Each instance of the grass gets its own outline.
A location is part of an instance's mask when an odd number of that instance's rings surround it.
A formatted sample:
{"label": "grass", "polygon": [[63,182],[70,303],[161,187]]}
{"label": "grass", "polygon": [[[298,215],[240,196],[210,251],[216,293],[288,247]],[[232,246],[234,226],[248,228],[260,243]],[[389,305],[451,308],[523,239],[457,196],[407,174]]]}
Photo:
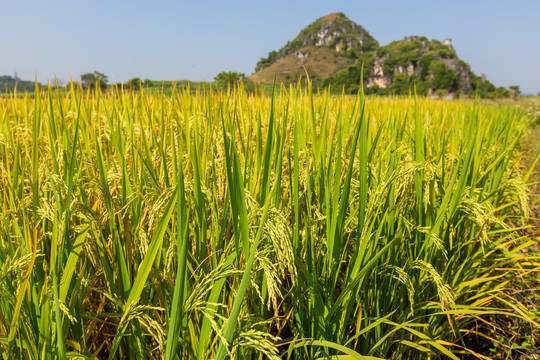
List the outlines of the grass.
{"label": "grass", "polygon": [[[263,69],[251,75],[249,79],[260,86],[265,86],[262,84],[271,84],[275,76],[279,82],[290,82],[309,72],[310,77],[316,77],[319,79],[324,79],[329,77],[338,71],[346,68],[354,63],[354,60],[347,56],[345,52],[340,54],[326,47],[314,46],[305,46],[303,55],[307,54],[307,58],[299,58],[294,51],[278,61]],[[294,69],[291,73],[290,69]]]}
{"label": "grass", "polygon": [[[529,214],[526,171],[520,164],[519,143],[531,120],[516,106],[406,98],[337,97],[292,87],[267,95],[244,93],[241,88],[222,92],[180,89],[168,95],[152,92],[61,92],[53,89],[30,96],[0,98],[0,174],[2,211],[0,215],[0,353],[4,359],[73,358],[242,358],[346,358],[357,359],[439,357],[459,358],[531,352],[514,346],[529,330],[539,331],[538,306],[529,299],[538,290],[526,288],[540,269],[538,256],[522,250],[538,243],[538,238],[522,231]],[[520,326],[517,339],[513,329],[498,326],[509,321]],[[491,353],[479,344],[497,344]]]}

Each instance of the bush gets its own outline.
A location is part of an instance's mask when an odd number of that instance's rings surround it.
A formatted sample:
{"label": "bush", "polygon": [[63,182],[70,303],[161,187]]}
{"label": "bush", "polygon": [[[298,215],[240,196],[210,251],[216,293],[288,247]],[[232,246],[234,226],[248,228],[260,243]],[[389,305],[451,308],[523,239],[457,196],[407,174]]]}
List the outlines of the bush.
{"label": "bush", "polygon": [[142,83],[140,79],[141,78],[131,78],[127,83],[128,87],[132,89],[133,90],[139,90],[141,87]]}
{"label": "bush", "polygon": [[83,88],[88,90],[92,89],[101,88],[101,90],[105,90],[107,86],[108,80],[108,76],[104,75],[104,74],[97,71],[92,72],[94,73],[86,73],[81,75],[81,81]]}

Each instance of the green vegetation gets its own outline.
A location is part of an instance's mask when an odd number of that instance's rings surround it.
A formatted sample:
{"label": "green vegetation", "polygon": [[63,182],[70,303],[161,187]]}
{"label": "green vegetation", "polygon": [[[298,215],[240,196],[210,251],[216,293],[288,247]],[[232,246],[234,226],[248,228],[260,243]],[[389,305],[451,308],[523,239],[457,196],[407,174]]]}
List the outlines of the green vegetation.
{"label": "green vegetation", "polygon": [[[128,88],[134,90],[139,90],[143,85],[143,83],[140,78],[131,78],[127,83]],[[147,81],[146,84],[150,85],[149,81],[148,83]]]}
{"label": "green vegetation", "polygon": [[[374,51],[364,54],[365,63],[358,63],[347,68],[339,72],[335,75],[319,82],[319,87],[324,88],[329,87],[335,92],[340,92],[344,89],[347,94],[356,94],[359,92],[362,78],[367,79],[373,71],[373,64],[375,57]],[[373,93],[374,88],[372,89],[366,89],[370,94]]]}
{"label": "green vegetation", "polygon": [[241,82],[245,79],[245,74],[243,73],[229,71],[227,72],[223,71],[216,75],[214,79],[218,85],[225,87],[230,87],[230,86],[234,87],[237,84]]}
{"label": "green vegetation", "polygon": [[[361,79],[364,78],[364,86],[368,85],[368,80],[374,73],[375,64],[378,63],[390,85],[385,88],[380,88],[374,85],[366,88],[366,94],[387,95],[407,95],[412,92],[423,95],[459,92],[459,97],[465,92],[471,97],[479,96],[481,98],[505,98],[520,93],[512,92],[502,87],[497,88],[483,77],[479,77],[469,70],[468,65],[457,58],[454,50],[436,40],[429,41],[424,37],[413,36],[400,41],[396,41],[384,47],[378,48],[376,52],[366,53],[363,58],[364,62],[359,62],[339,72],[321,83],[324,87],[330,85],[336,92],[344,89],[346,93],[353,94],[357,93],[361,85]],[[408,72],[411,65],[413,73]],[[466,88],[469,81],[471,88]],[[362,66],[364,70],[362,75]],[[470,78],[468,82],[466,77]]]}
{"label": "green vegetation", "polygon": [[513,86],[509,86],[509,88],[514,99],[516,99],[521,93],[521,91],[519,85],[511,85]]}
{"label": "green vegetation", "polygon": [[[540,258],[525,251],[539,240],[521,232],[528,216],[527,177],[519,162],[518,143],[530,120],[515,106],[400,98],[336,97],[291,87],[272,94],[246,94],[241,87],[223,91],[174,89],[169,96],[143,88],[138,92],[111,89],[105,93],[98,89],[65,93],[54,89],[21,98],[0,98],[0,356],[4,359],[101,358],[232,359],[411,358],[460,358],[495,351],[514,356],[531,348],[539,328],[538,310],[530,302]],[[528,348],[516,347],[529,341]],[[517,329],[502,325],[511,322]]]}
{"label": "green vegetation", "polygon": [[186,80],[181,80],[173,81],[169,80],[163,81],[146,79],[142,82],[140,78],[133,78],[122,84],[116,84],[108,86],[108,91],[115,92],[123,87],[125,90],[136,91],[141,89],[147,93],[158,94],[166,96],[170,96],[174,93],[180,91],[196,92],[200,89],[205,89],[209,90],[216,87],[216,83],[212,82],[194,82]]}
{"label": "green vegetation", "polygon": [[[20,92],[32,92],[35,90],[36,84],[34,81],[27,81],[19,79],[15,73],[14,77],[7,75],[0,76],[0,93],[12,92],[16,90]],[[41,87],[43,85],[39,84],[37,85]]]}
{"label": "green vegetation", "polygon": [[497,87],[493,84],[487,80],[486,80],[484,76],[478,76],[471,72],[471,79],[472,93],[476,94],[477,93],[480,98],[488,98],[492,99],[503,98],[508,98],[511,92],[503,87]]}
{"label": "green vegetation", "polygon": [[258,62],[257,63],[255,70],[256,71],[258,71],[269,66],[273,63],[274,63],[277,58],[278,54],[278,52],[276,51],[271,51],[266,58],[260,58],[262,59]]}
{"label": "green vegetation", "polygon": [[406,66],[410,63],[415,61],[419,61],[426,56],[429,58],[433,59],[434,57],[443,59],[456,59],[456,55],[454,50],[436,40],[429,41],[427,38],[423,37],[412,36],[402,40],[393,42],[388,45],[378,49],[378,53],[380,57],[389,57],[385,63],[391,64],[392,68],[399,65]]}
{"label": "green vegetation", "polygon": [[98,72],[97,70],[92,73],[86,73],[81,75],[81,83],[84,89],[94,89],[99,88],[102,90],[106,89],[108,81],[108,77],[102,73]]}
{"label": "green vegetation", "polygon": [[229,71],[227,72],[223,71],[216,75],[214,84],[217,89],[221,89],[225,90],[233,88],[241,85],[246,93],[252,93],[256,90],[256,86],[251,81],[247,80],[244,73],[234,72]]}
{"label": "green vegetation", "polygon": [[[386,95],[391,94],[406,95],[416,90],[417,94],[425,95],[439,91],[454,92],[464,86],[459,81],[459,72],[446,65],[445,61],[451,61],[468,74],[468,66],[457,58],[453,49],[435,40],[429,41],[424,37],[413,36],[400,41],[396,41],[384,47],[377,48],[376,52],[368,53],[363,57],[364,63],[357,63],[325,80],[324,85],[331,85],[336,89],[344,88],[347,93],[355,94],[358,90],[362,79],[360,68],[364,68],[363,77],[365,86],[370,77],[374,75],[374,67],[376,62],[380,64],[384,74],[391,85],[383,89],[375,86],[366,88],[366,92],[372,94]],[[409,73],[408,66],[412,66],[413,74]]]}

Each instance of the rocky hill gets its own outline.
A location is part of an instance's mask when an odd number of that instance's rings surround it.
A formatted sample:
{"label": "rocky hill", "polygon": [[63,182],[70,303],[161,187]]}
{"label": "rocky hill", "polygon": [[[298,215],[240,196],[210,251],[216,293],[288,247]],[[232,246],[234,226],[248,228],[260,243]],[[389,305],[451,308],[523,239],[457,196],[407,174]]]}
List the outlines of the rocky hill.
{"label": "rocky hill", "polygon": [[467,91],[471,90],[469,65],[458,59],[450,39],[446,39],[441,43],[435,40],[429,41],[424,37],[412,36],[400,41],[396,41],[378,50],[376,59],[373,63],[373,72],[367,83],[367,87],[375,85],[385,88],[391,85],[393,81],[402,80],[406,77],[399,75],[414,76],[422,81],[431,78],[433,88],[454,89],[458,88]]}
{"label": "rocky hill", "polygon": [[254,73],[248,78],[255,83],[272,84],[275,75],[278,82],[290,83],[294,82],[307,73],[316,84],[343,88],[348,92],[357,92],[362,78],[366,92],[386,94],[391,93],[406,93],[414,86],[418,93],[452,92],[467,93],[472,90],[485,89],[493,93],[504,93],[506,89],[497,89],[483,77],[478,77],[471,72],[468,64],[458,58],[450,40],[439,41],[417,36],[411,36],[399,41],[395,41],[383,47],[363,28],[349,19],[342,13],[332,13],[317,20],[301,31],[299,35],[280,50],[271,52],[258,62]]}
{"label": "rocky hill", "polygon": [[343,13],[333,13],[319,19],[301,31],[299,35],[279,50],[270,52],[267,57],[260,60],[257,64],[255,73],[250,76],[251,80],[258,83],[272,83],[275,75],[278,81],[282,81],[286,83],[297,80],[300,75],[304,75],[306,71],[315,79],[324,79],[354,64],[367,52],[371,52],[378,48],[378,42],[364,29],[349,19]]}

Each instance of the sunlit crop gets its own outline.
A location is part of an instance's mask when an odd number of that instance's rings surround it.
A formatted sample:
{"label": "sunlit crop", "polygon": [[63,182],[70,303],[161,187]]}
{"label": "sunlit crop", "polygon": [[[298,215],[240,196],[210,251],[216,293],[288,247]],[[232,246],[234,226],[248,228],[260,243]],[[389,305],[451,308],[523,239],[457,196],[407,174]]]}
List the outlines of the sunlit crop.
{"label": "sunlit crop", "polygon": [[455,359],[475,352],[468,345],[472,336],[493,340],[489,328],[498,317],[512,317],[538,329],[538,316],[522,302],[517,289],[527,277],[540,269],[539,261],[520,250],[534,243],[515,230],[529,213],[525,173],[519,164],[518,142],[527,125],[524,115],[515,108],[426,99],[341,97],[284,87],[273,95],[243,93],[242,88],[225,92],[182,90],[168,96],[140,91],[84,92],[74,89],[66,95],[53,88],[32,97],[11,95],[0,99],[0,352],[4,359],[126,358],[185,359],[325,358],[332,354],[351,358],[424,358],[442,355]]}

